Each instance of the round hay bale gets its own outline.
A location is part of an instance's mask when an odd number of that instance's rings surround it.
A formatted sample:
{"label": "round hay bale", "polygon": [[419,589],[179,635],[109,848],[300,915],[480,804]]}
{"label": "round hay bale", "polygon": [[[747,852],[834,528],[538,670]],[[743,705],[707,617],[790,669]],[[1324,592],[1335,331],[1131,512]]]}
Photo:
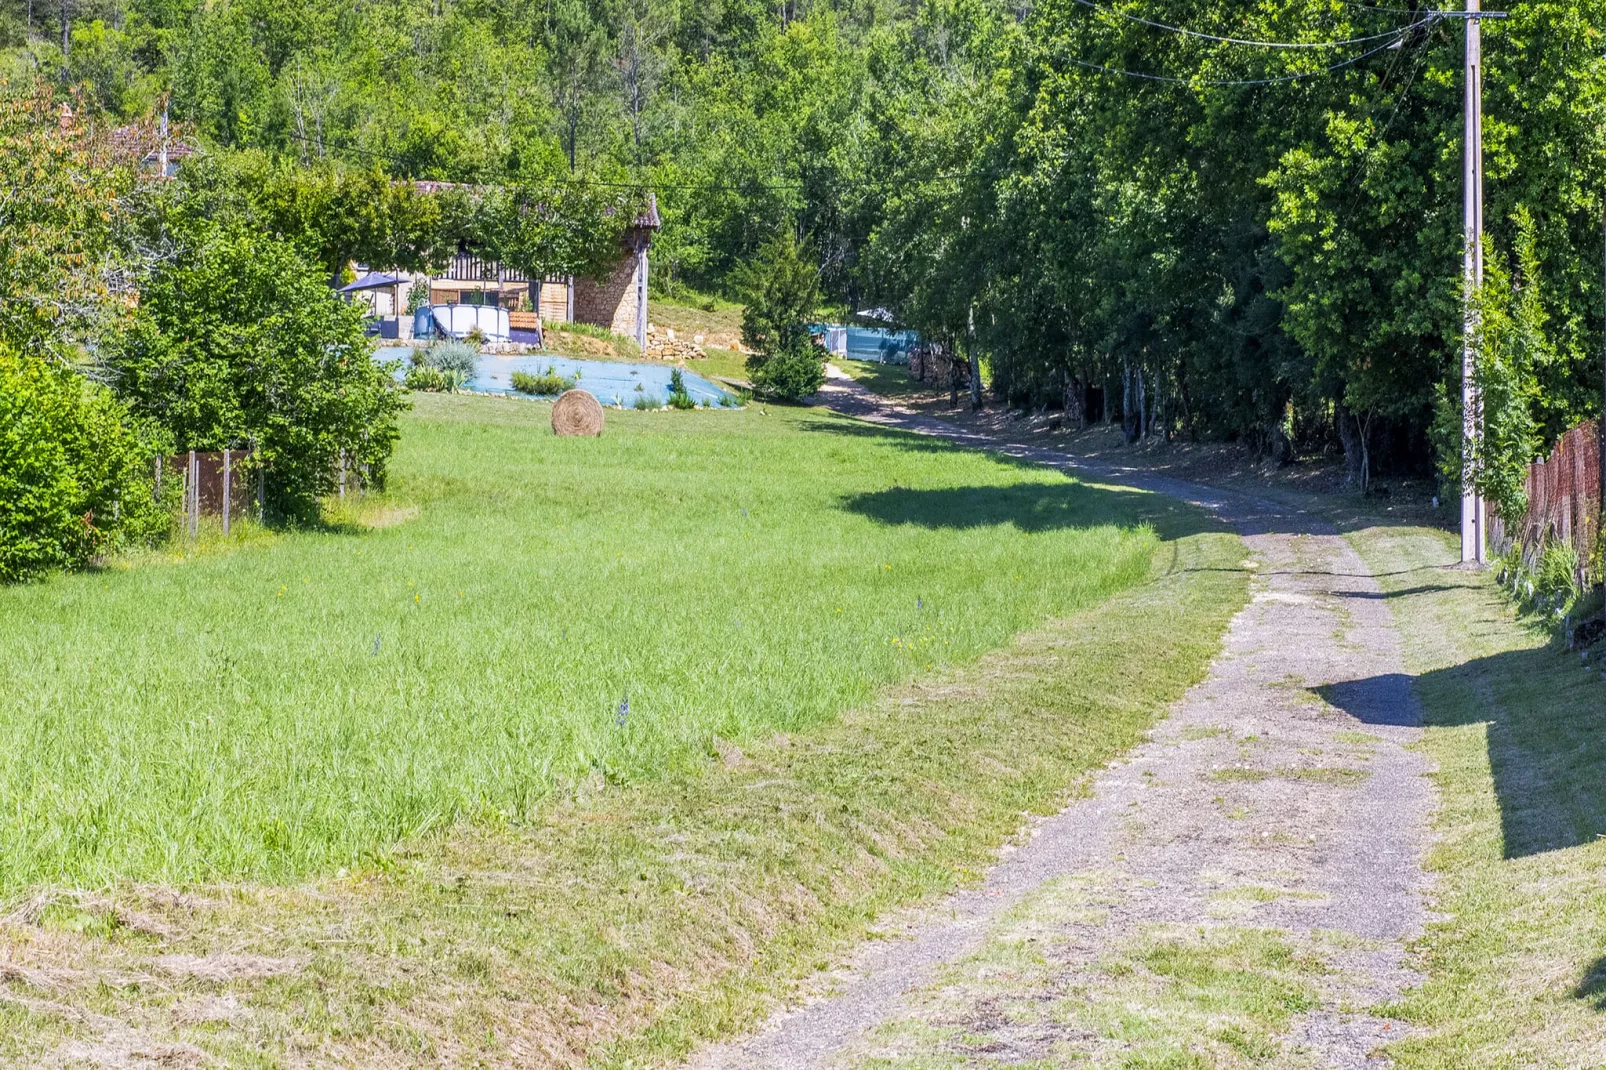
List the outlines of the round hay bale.
{"label": "round hay bale", "polygon": [[560,436],[598,436],[603,432],[604,418],[603,409],[596,397],[584,389],[572,389],[563,393],[553,405],[551,420],[554,433]]}

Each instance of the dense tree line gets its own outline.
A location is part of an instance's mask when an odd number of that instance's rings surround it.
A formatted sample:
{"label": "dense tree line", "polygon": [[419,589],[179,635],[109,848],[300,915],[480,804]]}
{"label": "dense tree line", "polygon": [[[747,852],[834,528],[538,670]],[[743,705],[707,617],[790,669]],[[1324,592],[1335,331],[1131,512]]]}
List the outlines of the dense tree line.
{"label": "dense tree line", "polygon": [[157,477],[157,458],[176,451],[248,450],[238,464],[258,484],[270,520],[312,521],[342,471],[355,471],[360,481],[381,486],[404,403],[390,369],[375,362],[360,310],[333,290],[353,259],[384,268],[437,269],[465,242],[530,275],[602,275],[613,267],[624,230],[643,207],[638,190],[523,184],[425,186],[396,180],[379,171],[279,160],[253,149],[192,157],[175,180],[162,179],[79,98],[36,81],[0,96],[0,416],[0,582],[80,564],[129,542],[160,540],[172,524],[174,481]]}
{"label": "dense tree line", "polygon": [[[949,36],[946,61],[929,51],[909,55],[900,70],[935,114],[904,134],[931,147],[903,155],[898,191],[866,255],[914,325],[990,356],[993,390],[1019,404],[1063,404],[1083,417],[1090,399],[1125,421],[1129,436],[1178,433],[1243,439],[1275,454],[1342,446],[1362,480],[1372,466],[1428,471],[1437,453],[1448,484],[1457,478],[1462,297],[1462,24],[1412,4],[1367,5],[1329,0],[1156,0],[1119,9],[1197,33],[1275,43],[1357,41],[1334,48],[1277,49],[1209,40],[1135,21],[1081,0],[1046,0],[1021,18],[967,19],[980,33]],[[1565,0],[1537,0],[1484,27],[1489,285],[1479,305],[1512,310],[1521,329],[1489,332],[1480,374],[1501,398],[1519,397],[1532,429],[1507,433],[1484,481],[1510,484],[1510,469],[1579,417],[1599,411],[1602,333],[1602,189],[1606,187],[1606,8]]]}
{"label": "dense tree line", "polygon": [[[1461,20],[1438,18],[1418,0],[763,0],[408,0],[380,6],[340,0],[0,0],[11,76],[33,73],[82,88],[111,121],[150,115],[161,102],[207,146],[273,167],[569,190],[656,189],[666,223],[655,251],[655,284],[739,292],[742,266],[784,233],[816,252],[823,299],[856,308],[883,303],[909,326],[988,371],[989,388],[1013,404],[1066,406],[1073,419],[1116,417],[1131,435],[1233,437],[1275,455],[1342,448],[1362,480],[1373,468],[1457,471],[1461,307]],[[1521,329],[1488,332],[1484,366],[1504,444],[1488,479],[1599,406],[1601,190],[1606,183],[1606,8],[1579,0],[1525,0],[1484,30],[1490,289],[1477,300]]]}

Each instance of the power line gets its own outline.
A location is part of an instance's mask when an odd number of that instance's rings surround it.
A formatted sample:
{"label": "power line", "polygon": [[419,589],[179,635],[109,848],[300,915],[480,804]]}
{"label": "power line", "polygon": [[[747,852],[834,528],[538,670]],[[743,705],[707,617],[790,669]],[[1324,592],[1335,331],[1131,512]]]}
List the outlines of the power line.
{"label": "power line", "polygon": [[1373,13],[1404,14],[1416,16],[1431,15],[1443,13],[1432,9],[1420,8],[1411,9],[1398,7],[1390,7],[1380,6],[1361,0],[1338,0],[1338,2],[1346,6]]}
{"label": "power line", "polygon": [[1409,30],[1410,26],[1372,35],[1335,41],[1311,42],[1289,42],[1256,40],[1209,34],[1152,20],[1104,6],[1091,0],[1074,0],[1078,4],[1099,12],[1121,18],[1139,24],[1189,37],[1221,43],[1278,49],[1330,49],[1368,43],[1392,37]]}
{"label": "power line", "polygon": [[[540,180],[530,184],[573,185],[626,189],[650,188],[657,189],[740,192],[762,189],[770,190],[801,189],[805,184],[798,182],[695,183],[668,183],[644,180],[636,181],[611,181],[571,175],[563,177]],[[332,148],[338,151],[357,154],[405,166],[417,162],[394,154],[367,149],[345,142],[328,139],[321,140],[292,132],[286,134],[293,140]],[[458,181],[454,180],[412,179],[416,181]]]}
{"label": "power line", "polygon": [[1290,83],[1317,77],[1345,68],[1393,47],[1406,33],[1432,20],[1425,20],[1391,34],[1391,40],[1357,55],[1314,71],[1270,78],[1229,80],[1225,79],[1198,79],[1147,73],[1110,67],[1073,58],[1067,60],[1074,65],[1096,71],[1137,79],[1176,84],[1196,85],[1213,87],[1258,86]]}

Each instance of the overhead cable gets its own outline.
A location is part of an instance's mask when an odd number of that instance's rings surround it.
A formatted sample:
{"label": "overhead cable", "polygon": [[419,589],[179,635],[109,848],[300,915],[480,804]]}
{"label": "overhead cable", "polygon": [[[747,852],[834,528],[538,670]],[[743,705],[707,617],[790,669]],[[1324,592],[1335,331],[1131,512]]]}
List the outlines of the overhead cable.
{"label": "overhead cable", "polygon": [[1103,5],[1090,0],[1074,0],[1078,4],[1096,11],[1146,26],[1193,38],[1222,43],[1255,47],[1298,50],[1339,48],[1393,38],[1431,20],[1431,15],[1407,26],[1372,35],[1335,41],[1307,42],[1270,41],[1215,35],[1159,22]]}
{"label": "overhead cable", "polygon": [[1100,72],[1137,79],[1168,83],[1214,87],[1259,86],[1296,82],[1322,76],[1352,65],[1391,48],[1402,39],[1408,31],[1422,24],[1414,24],[1392,35],[1389,41],[1359,54],[1317,70],[1276,77],[1256,79],[1202,79],[1145,73],[1110,67],[1073,58],[1067,60],[1073,65]]}

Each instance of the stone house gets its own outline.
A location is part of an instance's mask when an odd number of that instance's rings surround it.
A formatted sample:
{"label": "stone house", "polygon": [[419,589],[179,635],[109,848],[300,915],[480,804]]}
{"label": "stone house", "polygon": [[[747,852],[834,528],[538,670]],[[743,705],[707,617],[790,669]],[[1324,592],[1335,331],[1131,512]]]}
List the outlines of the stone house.
{"label": "stone house", "polygon": [[540,324],[574,322],[599,326],[633,339],[645,350],[647,345],[649,257],[653,236],[661,225],[655,198],[650,194],[645,210],[627,228],[621,242],[620,255],[611,273],[600,281],[582,278],[552,278],[533,281],[495,261],[480,259],[465,247],[440,275],[413,277],[410,286],[429,285],[431,304],[492,304],[509,309],[514,332],[538,330]]}

